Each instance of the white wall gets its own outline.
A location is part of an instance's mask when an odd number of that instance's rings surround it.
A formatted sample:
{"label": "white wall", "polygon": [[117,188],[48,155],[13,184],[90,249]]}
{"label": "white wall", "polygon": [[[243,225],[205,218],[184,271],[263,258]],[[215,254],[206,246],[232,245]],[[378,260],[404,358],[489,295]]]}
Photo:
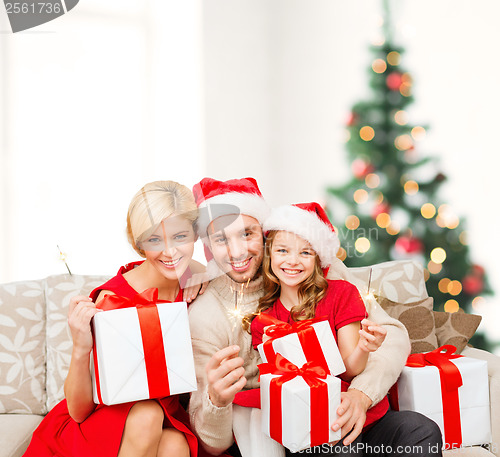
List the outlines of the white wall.
{"label": "white wall", "polygon": [[114,274],[120,265],[138,258],[129,246],[125,236],[126,214],[130,199],[147,181],[172,178],[190,186],[203,176],[203,136],[201,68],[201,3],[197,0],[176,1],[126,0],[85,0],[66,15],[30,31],[10,34],[4,9],[0,8],[1,26],[5,33],[0,34],[1,74],[4,81],[0,116],[2,123],[0,217],[0,282],[40,278],[51,274],[66,273],[65,265],[59,260],[58,245],[66,252],[68,264],[74,273]]}

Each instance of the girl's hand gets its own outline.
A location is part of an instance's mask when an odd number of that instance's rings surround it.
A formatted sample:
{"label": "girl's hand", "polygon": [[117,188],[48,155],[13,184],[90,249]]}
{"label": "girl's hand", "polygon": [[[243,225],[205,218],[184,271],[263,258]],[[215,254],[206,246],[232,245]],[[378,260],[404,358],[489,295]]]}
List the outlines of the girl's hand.
{"label": "girl's hand", "polygon": [[208,275],[206,272],[193,274],[187,281],[183,291],[183,300],[190,304],[198,295],[203,294],[207,287],[209,283]]}
{"label": "girl's hand", "polygon": [[373,352],[379,348],[382,344],[385,339],[387,333],[386,329],[371,321],[367,319],[363,319],[361,322],[361,328],[359,331],[360,337],[358,345],[363,351],[368,352]]}
{"label": "girl's hand", "polygon": [[89,354],[92,349],[93,341],[90,324],[92,317],[101,310],[97,309],[96,306],[88,296],[74,296],[70,301],[68,316],[68,322],[71,332],[73,340],[73,351],[77,351],[81,354]]}
{"label": "girl's hand", "polygon": [[264,332],[262,338],[262,343],[264,343],[270,339],[271,337],[266,334],[267,329],[268,329],[274,326],[271,325],[269,326],[264,327],[263,332]]}

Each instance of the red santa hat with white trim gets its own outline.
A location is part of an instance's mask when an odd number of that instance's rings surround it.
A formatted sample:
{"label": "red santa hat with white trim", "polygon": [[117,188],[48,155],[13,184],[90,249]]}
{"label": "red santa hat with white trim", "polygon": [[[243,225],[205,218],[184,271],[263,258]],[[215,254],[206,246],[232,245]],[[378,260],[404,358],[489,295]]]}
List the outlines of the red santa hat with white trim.
{"label": "red santa hat with white trim", "polygon": [[265,221],[263,227],[265,233],[276,230],[281,230],[293,233],[308,241],[321,260],[321,264],[322,268],[326,268],[332,264],[340,247],[339,238],[324,209],[316,202],[310,203],[302,203],[277,207],[271,211],[271,215]]}
{"label": "red santa hat with white trim", "polygon": [[221,181],[210,178],[205,178],[193,186],[193,192],[196,203],[200,211],[197,223],[199,236],[203,238],[207,238],[207,230],[208,226],[211,222],[219,217],[229,215],[237,215],[241,214],[250,216],[256,219],[262,225],[264,221],[268,216],[270,211],[269,207],[263,198],[259,188],[255,179],[248,177],[247,178],[235,179],[225,181]]}

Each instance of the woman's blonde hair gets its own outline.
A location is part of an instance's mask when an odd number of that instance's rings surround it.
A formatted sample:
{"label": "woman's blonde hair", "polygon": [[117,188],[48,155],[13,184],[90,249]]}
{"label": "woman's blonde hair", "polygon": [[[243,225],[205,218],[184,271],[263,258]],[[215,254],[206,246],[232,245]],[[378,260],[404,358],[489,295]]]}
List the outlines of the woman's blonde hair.
{"label": "woman's blonde hair", "polygon": [[[292,320],[296,321],[314,318],[317,304],[327,294],[328,283],[324,276],[319,257],[316,253],[314,269],[311,275],[299,285],[298,293],[299,305],[290,310]],[[244,317],[242,321],[244,329],[248,330],[251,322],[257,315],[271,308],[280,296],[281,288],[279,280],[272,270],[271,265],[271,253],[272,245],[278,231],[274,230],[269,232],[266,238],[262,267],[264,296],[259,300],[259,304],[255,312]]]}
{"label": "woman's blonde hair", "polygon": [[193,224],[193,229],[196,234],[196,222],[198,215],[198,210],[191,190],[185,186],[173,181],[155,181],[144,185],[134,196],[129,206],[127,217],[127,227],[126,231],[128,240],[136,252],[143,257],[145,257],[144,251],[138,247],[138,242],[142,241],[155,231],[161,222],[166,218],[173,215],[177,216],[181,216]]}

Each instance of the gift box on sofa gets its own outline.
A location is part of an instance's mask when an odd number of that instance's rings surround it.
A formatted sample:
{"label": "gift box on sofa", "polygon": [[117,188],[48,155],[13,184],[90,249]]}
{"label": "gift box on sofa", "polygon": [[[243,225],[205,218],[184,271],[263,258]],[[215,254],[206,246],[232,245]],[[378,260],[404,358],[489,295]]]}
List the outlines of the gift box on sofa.
{"label": "gift box on sofa", "polygon": [[306,320],[297,322],[292,325],[277,320],[273,318],[274,326],[265,333],[272,338],[257,347],[261,357],[264,362],[268,362],[274,357],[276,353],[279,353],[295,365],[302,366],[307,362],[316,361],[321,364],[326,364],[330,372],[328,373],[334,376],[345,372],[345,367],[329,323],[325,321],[318,322],[314,319]]}
{"label": "gift box on sofa", "polygon": [[311,447],[334,441],[338,441],[341,437],[341,431],[334,432],[331,428],[331,424],[337,419],[336,411],[340,403],[341,380],[328,374],[325,368],[308,361],[301,369],[278,354],[273,364],[267,362],[258,366],[261,372],[260,381],[262,424],[262,432],[269,436],[294,452]]}
{"label": "gift box on sofa", "polygon": [[444,346],[429,353],[411,355],[398,380],[397,387],[391,394],[391,405],[393,409],[417,411],[435,421],[441,429],[444,448],[449,449],[491,443],[488,371],[487,361],[454,355],[455,346]]}
{"label": "gift box on sofa", "polygon": [[[196,390],[196,380],[186,302],[156,303],[157,293],[147,291],[131,300],[122,297],[108,296],[97,305],[105,308],[120,308],[97,313],[93,319],[94,344],[93,359],[93,380],[94,402],[110,405],[153,398],[159,398]],[[117,306],[116,301],[122,301]],[[110,306],[109,299],[113,302]]]}

